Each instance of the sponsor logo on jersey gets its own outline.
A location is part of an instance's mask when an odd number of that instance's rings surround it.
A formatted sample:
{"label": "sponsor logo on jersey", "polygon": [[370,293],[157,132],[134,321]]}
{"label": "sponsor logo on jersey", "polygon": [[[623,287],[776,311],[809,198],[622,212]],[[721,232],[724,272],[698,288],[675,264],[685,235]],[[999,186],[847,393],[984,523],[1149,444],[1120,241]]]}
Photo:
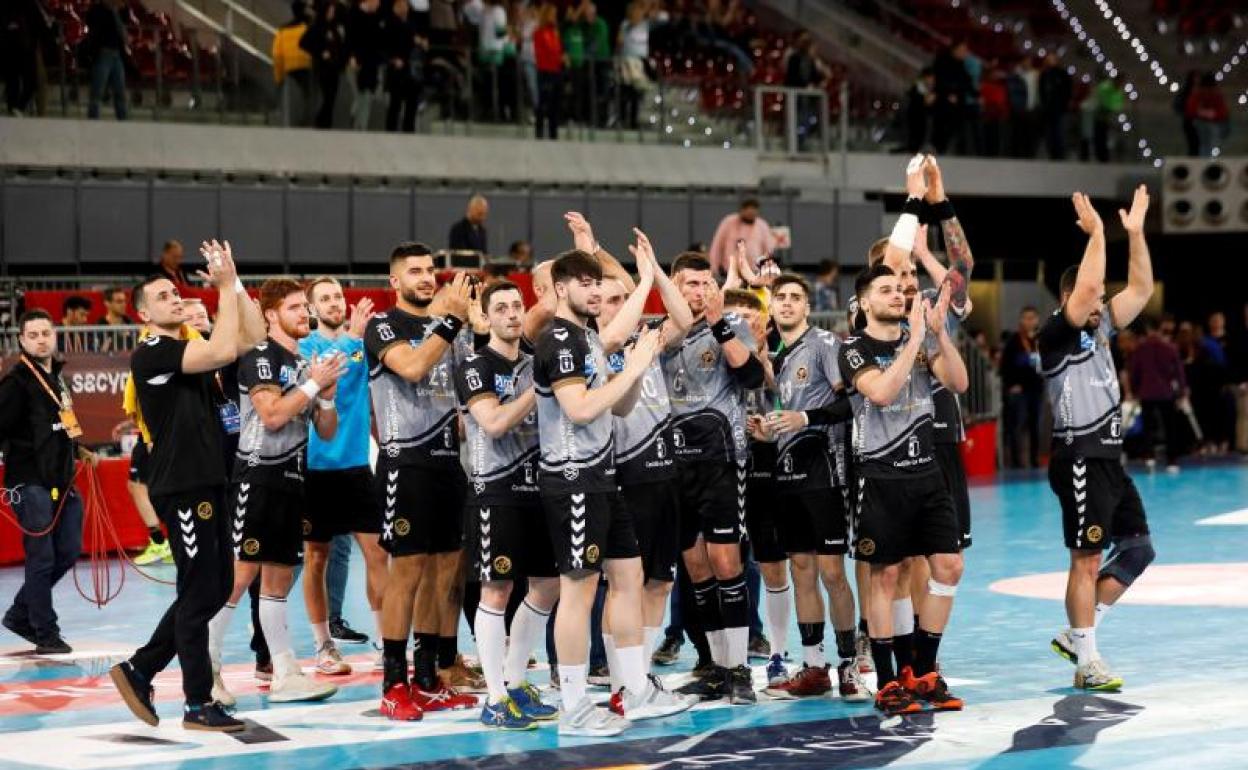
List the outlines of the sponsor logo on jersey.
{"label": "sponsor logo on jersey", "polygon": [[213,505],[209,502],[205,501],[198,504],[195,511],[201,520],[210,520],[213,514]]}

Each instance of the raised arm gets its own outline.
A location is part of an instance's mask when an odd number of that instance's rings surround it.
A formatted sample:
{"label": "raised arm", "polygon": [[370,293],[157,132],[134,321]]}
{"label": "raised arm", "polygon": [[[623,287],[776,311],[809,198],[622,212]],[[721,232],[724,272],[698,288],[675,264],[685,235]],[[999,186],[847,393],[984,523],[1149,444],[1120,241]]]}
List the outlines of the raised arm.
{"label": "raised arm", "polygon": [[872,369],[862,372],[855,377],[854,385],[865,397],[878,406],[887,406],[894,403],[912,371],[914,363],[923,344],[926,325],[925,313],[927,302],[916,297],[911,309],[909,327],[912,335],[886,370]]}
{"label": "raised arm", "polygon": [[906,171],[906,184],[907,200],[890,236],[885,253],[885,261],[891,265],[908,260],[913,248],[919,225],[919,215],[922,210],[923,199],[927,189],[924,173],[924,155],[915,155],[908,163]]}
{"label": "raised arm", "polygon": [[1076,192],[1072,197],[1078,218],[1078,226],[1090,237],[1079,267],[1074,288],[1066,302],[1063,311],[1068,322],[1075,328],[1083,327],[1104,293],[1105,259],[1105,243],[1103,223],[1086,195]]}
{"label": "raised arm", "polygon": [[452,343],[467,317],[467,311],[471,287],[467,274],[461,272],[456,275],[445,293],[444,306],[447,312],[447,317],[442,324],[437,325],[432,333],[416,347],[405,344],[391,344],[381,356],[382,363],[389,369],[410,382],[420,381],[436,366]]}
{"label": "raised arm", "polygon": [[603,249],[595,237],[590,224],[586,218],[578,212],[566,212],[565,220],[572,234],[575,248],[595,257],[602,269],[604,278],[612,278],[620,281],[624,286],[626,291],[632,293],[635,287],[634,281],[625,268],[610,254]]}
{"label": "raised arm", "polygon": [[[258,303],[247,294],[240,281],[235,283],[234,288],[238,298],[237,306],[238,330],[234,338],[236,342],[236,352],[241,355],[254,347],[267,337],[267,327]],[[228,240],[223,243],[214,240],[207,242],[202,242],[200,252],[208,262],[228,257],[233,262],[231,245]],[[218,308],[218,330],[222,313]]]}
{"label": "raised arm", "polygon": [[925,198],[939,221],[949,260],[949,270],[959,277],[953,279],[951,306],[959,310],[965,307],[967,299],[967,290],[974,262],[970,247],[962,227],[946,194],[943,184],[943,176],[934,156],[928,155],[925,164],[925,175],[928,186],[928,190]]}
{"label": "raised arm", "polygon": [[934,284],[941,285],[945,280],[948,270],[928,248],[928,225],[920,225],[917,231],[912,254],[922,266]]}
{"label": "raised arm", "polygon": [[[634,332],[640,322],[648,296],[653,285],[654,275],[654,266],[650,261],[638,259],[639,281],[634,287],[626,300],[610,323],[602,330],[600,336],[605,352],[610,353],[620,349]],[[636,248],[630,245],[630,251]]]}
{"label": "raised arm", "polygon": [[938,346],[937,352],[931,363],[933,375],[949,390],[959,394],[965,392],[969,386],[969,376],[964,362],[948,331],[947,317],[951,303],[952,289],[949,283],[944,283],[936,304],[927,312],[928,334],[933,334]]}
{"label": "raised arm", "polygon": [[625,368],[601,387],[594,389],[587,388],[585,381],[579,378],[562,380],[553,384],[554,394],[562,410],[571,421],[579,425],[584,425],[592,422],[626,396],[635,383],[640,380],[653,359],[658,347],[659,333],[655,330],[647,330],[640,335],[636,344],[625,351]]}
{"label": "raised arm", "polygon": [[[634,228],[634,232],[637,238],[637,250],[645,252],[645,256],[652,264],[655,284],[668,316],[663,325],[663,340],[665,345],[670,346],[676,341],[681,340],[693,324],[693,314],[679,289],[659,264],[654,250],[648,238],[640,229]],[[642,259],[635,252],[635,259]]]}
{"label": "raised arm", "polygon": [[237,277],[234,263],[230,255],[224,253],[208,260],[208,272],[199,271],[198,275],[208,281],[218,289],[218,321],[215,332],[208,340],[190,339],[184,349],[181,368],[184,373],[193,374],[214,371],[235,361],[238,357],[237,340],[239,333],[239,294],[235,289]]}
{"label": "raised arm", "polygon": [[1127,286],[1110,300],[1113,321],[1118,328],[1124,328],[1133,322],[1147,304],[1154,290],[1154,285],[1150,253],[1144,235],[1144,221],[1149,203],[1149,197],[1146,187],[1141,184],[1135,191],[1130,212],[1119,209],[1119,214],[1128,236],[1129,254]]}

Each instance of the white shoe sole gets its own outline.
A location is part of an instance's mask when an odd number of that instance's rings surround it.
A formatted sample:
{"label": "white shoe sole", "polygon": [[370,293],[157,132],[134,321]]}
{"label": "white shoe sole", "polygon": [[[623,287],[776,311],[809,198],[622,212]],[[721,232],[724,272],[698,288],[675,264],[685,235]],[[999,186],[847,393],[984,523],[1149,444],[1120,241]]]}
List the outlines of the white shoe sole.
{"label": "white shoe sole", "polygon": [[610,737],[620,735],[625,731],[626,727],[598,728],[566,727],[561,724],[558,729],[558,734],[562,736],[577,737]]}
{"label": "white shoe sole", "polygon": [[348,664],[338,664],[333,667],[327,667],[318,665],[316,668],[317,673],[328,676],[337,676],[348,675],[352,673],[352,667]]}
{"label": "white shoe sole", "polygon": [[330,687],[323,690],[283,692],[272,689],[268,697],[268,701],[276,703],[297,702],[314,702],[324,700],[333,696],[337,691],[337,687]]}
{"label": "white shoe sole", "polygon": [[632,722],[671,716],[688,710],[693,704],[683,701],[660,707],[651,706],[625,711],[624,717]]}

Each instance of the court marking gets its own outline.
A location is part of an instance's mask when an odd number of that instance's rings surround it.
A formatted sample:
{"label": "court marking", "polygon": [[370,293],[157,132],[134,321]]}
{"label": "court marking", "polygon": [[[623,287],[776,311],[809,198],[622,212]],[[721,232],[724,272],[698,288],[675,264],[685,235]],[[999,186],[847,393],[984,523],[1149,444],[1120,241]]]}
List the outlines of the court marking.
{"label": "court marking", "polygon": [[[1248,592],[1242,588],[1248,584],[1248,563],[1234,563],[1152,565],[1117,603],[1125,605],[1165,606],[1248,607]],[[989,584],[989,590],[998,593],[1028,598],[1064,601],[1068,572],[1047,572],[1001,579]]]}
{"label": "court marking", "polygon": [[1242,509],[1201,519],[1195,522],[1199,526],[1248,526],[1248,508]]}

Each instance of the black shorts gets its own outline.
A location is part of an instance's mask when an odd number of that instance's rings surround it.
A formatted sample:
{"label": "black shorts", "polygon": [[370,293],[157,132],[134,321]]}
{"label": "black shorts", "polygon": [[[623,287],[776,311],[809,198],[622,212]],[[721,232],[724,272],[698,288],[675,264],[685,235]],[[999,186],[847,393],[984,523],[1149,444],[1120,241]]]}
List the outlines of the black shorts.
{"label": "black shorts", "polygon": [[235,559],[247,562],[261,562],[295,566],[302,564],[303,548],[302,532],[305,503],[302,491],[291,488],[277,488],[249,482],[233,483],[231,493],[232,519]]}
{"label": "black shorts", "polygon": [[557,577],[559,573],[540,500],[535,497],[526,504],[495,504],[476,501],[470,495],[464,510],[465,530],[465,546],[471,556],[471,570],[468,579],[474,581],[507,581],[528,577],[540,578]]}
{"label": "black shorts", "polygon": [[798,492],[786,492],[777,496],[774,503],[776,507],[775,518],[780,535],[780,542],[785,554],[804,553],[815,553],[819,555],[842,555],[848,552],[848,534],[849,524],[842,490],[837,488]]}
{"label": "black shorts", "polygon": [[1148,534],[1149,530],[1143,505],[1135,486],[1118,459],[1102,458],[1051,458],[1048,471],[1050,486],[1060,501],[1066,548],[1082,550],[1102,550],[1118,539]]}
{"label": "black shorts", "polygon": [[972,545],[971,526],[971,516],[968,487],[965,470],[959,445],[950,443],[936,443],[934,447],[936,461],[952,498],[961,535],[961,548],[966,549]]}
{"label": "black shorts", "polygon": [[682,552],[692,547],[700,534],[706,542],[722,544],[739,543],[746,537],[746,500],[748,469],[747,464],[706,462],[678,465],[677,483],[680,497],[680,548]]}
{"label": "black shorts", "polygon": [[909,556],[925,556],[938,553],[959,553],[960,534],[952,500],[941,475],[934,471],[913,477],[895,478],[859,477],[853,553],[855,559],[876,564],[894,564]]}
{"label": "black shorts", "polygon": [[379,501],[383,514],[380,543],[392,556],[455,552],[461,549],[466,485],[465,477],[459,468],[441,469],[413,466],[386,467],[379,465],[375,482]]}
{"label": "black shorts", "polygon": [[746,522],[747,534],[755,561],[762,563],[770,563],[781,562],[787,559],[787,554],[782,546],[780,533],[776,520],[777,502],[774,482],[769,479],[753,476],[748,479],[746,501]]}
{"label": "black shorts", "polygon": [[381,517],[377,502],[373,476],[369,468],[365,467],[329,470],[308,470],[305,474],[305,491],[307,502],[307,510],[302,529],[304,540],[321,543],[327,542],[337,535],[351,533],[379,533],[381,529]]}
{"label": "black shorts", "polygon": [[589,572],[601,572],[603,558],[622,559],[640,556],[632,518],[623,506],[618,491],[567,493],[541,497],[548,529],[560,574],[583,574]]}
{"label": "black shorts", "polygon": [[143,484],[147,484],[147,467],[149,456],[149,451],[147,446],[140,436],[133,449],[130,456],[130,462],[128,476],[129,481]]}
{"label": "black shorts", "polygon": [[679,556],[679,540],[677,528],[674,524],[679,520],[679,499],[674,483],[668,481],[646,484],[628,485],[621,487],[622,506],[631,517],[641,557],[644,576],[647,581],[674,581],[676,574],[676,561]]}

